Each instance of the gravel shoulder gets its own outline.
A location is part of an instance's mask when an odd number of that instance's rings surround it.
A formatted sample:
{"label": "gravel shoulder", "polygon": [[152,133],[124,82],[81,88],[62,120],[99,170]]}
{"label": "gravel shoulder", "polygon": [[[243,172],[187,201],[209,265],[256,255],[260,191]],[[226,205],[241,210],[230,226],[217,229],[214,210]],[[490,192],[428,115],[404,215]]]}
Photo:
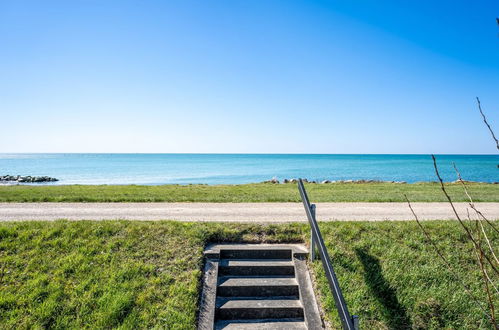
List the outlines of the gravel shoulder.
{"label": "gravel shoulder", "polygon": [[[285,222],[306,221],[305,213],[301,203],[0,203],[0,221],[33,220],[49,221],[58,219],[79,220],[113,220],[117,219],[132,220],[162,220],[199,221],[248,222]],[[406,203],[317,203],[317,216],[319,221],[345,220],[372,221],[392,220],[396,221],[413,220],[413,217]],[[421,220],[437,220],[456,219],[448,203],[419,203],[411,204]],[[487,217],[494,220],[499,219],[499,203],[476,203],[477,208]],[[467,203],[455,203],[458,212],[466,218]]]}

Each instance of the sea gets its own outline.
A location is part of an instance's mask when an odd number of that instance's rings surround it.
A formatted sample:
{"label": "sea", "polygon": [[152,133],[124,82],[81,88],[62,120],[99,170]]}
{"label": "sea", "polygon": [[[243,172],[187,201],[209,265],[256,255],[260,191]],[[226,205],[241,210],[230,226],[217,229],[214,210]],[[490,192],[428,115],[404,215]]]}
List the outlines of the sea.
{"label": "sea", "polygon": [[[430,155],[388,154],[102,154],[80,153],[48,153],[22,154],[2,153],[0,157],[0,175],[47,176],[58,178],[57,182],[43,184],[58,185],[77,184],[94,185],[107,184],[111,185],[130,184],[150,185],[173,184],[239,184],[260,182],[273,179],[281,180],[295,178],[305,178],[318,181],[360,180],[401,181],[409,183],[437,180]],[[499,182],[499,155],[436,155],[438,167],[444,181],[454,181],[458,178],[452,164],[455,164],[465,180],[485,182]]]}

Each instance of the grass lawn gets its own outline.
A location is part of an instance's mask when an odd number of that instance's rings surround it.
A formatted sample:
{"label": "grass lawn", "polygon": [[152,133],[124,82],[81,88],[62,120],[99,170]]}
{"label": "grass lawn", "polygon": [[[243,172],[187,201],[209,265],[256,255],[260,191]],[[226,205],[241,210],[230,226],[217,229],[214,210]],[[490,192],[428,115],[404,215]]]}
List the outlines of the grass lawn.
{"label": "grass lawn", "polygon": [[[209,242],[299,242],[307,239],[309,234],[305,224],[266,225],[205,223],[106,221],[82,221],[76,222],[59,221],[55,222],[24,222],[0,223],[0,328],[140,328],[195,329],[200,283],[203,247]],[[486,328],[487,324],[481,312],[438,259],[433,250],[424,244],[424,238],[415,222],[331,222],[320,225],[351,312],[359,315],[364,329],[382,328],[416,328],[425,329],[456,328],[469,329]],[[480,286],[479,274],[473,266],[473,254],[456,222],[446,221],[424,223],[446,254],[457,265],[456,269],[481,300],[486,302]],[[316,278],[320,301],[326,313],[326,319],[337,329],[339,325],[333,302],[319,260],[311,265]],[[497,241],[499,236],[489,231],[491,239]]]}
{"label": "grass lawn", "polygon": [[[260,183],[258,184],[230,185],[187,185],[183,186],[177,185],[146,186],[132,185],[104,185],[28,186],[21,185],[11,186],[0,186],[0,202],[299,202],[300,198],[296,184],[280,184]],[[433,202],[446,201],[437,183],[402,184],[388,183],[334,183],[332,184],[307,184],[306,187],[310,197],[315,202],[406,202],[402,194],[406,194],[412,202]],[[499,202],[499,184],[471,183],[468,187],[476,202]],[[466,197],[460,184],[448,184],[446,188],[455,201],[467,201]]]}

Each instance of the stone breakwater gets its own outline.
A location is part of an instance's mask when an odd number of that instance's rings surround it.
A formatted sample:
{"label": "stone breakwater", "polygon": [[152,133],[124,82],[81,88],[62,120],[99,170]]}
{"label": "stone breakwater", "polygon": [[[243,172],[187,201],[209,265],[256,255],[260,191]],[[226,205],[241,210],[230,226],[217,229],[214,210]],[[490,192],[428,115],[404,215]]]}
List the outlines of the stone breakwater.
{"label": "stone breakwater", "polygon": [[[324,184],[333,183],[394,183],[405,184],[408,182],[404,181],[392,181],[370,180],[324,180],[320,181],[312,180],[302,179],[303,182],[308,183]],[[282,182],[275,178],[273,178],[273,179],[265,181],[262,182],[265,183],[271,183],[275,184],[284,183],[282,184],[290,183],[294,183],[298,182],[298,179],[283,179]]]}
{"label": "stone breakwater", "polygon": [[26,176],[14,175],[16,176],[10,175],[3,175],[5,176],[0,176],[0,182],[9,182],[30,183],[52,182],[58,181],[58,179],[47,176]]}
{"label": "stone breakwater", "polygon": [[[367,183],[387,183],[404,184],[408,183],[405,181],[394,181],[372,180],[321,180],[323,181],[317,180],[307,180],[306,178],[301,180],[306,183],[322,184],[335,183],[356,183],[360,184]],[[263,181],[263,183],[279,184],[296,183],[298,182],[298,179],[284,179],[281,181],[275,178],[273,178],[270,180]],[[485,184],[486,182],[479,181],[459,180],[459,179],[448,183],[456,184],[463,183],[481,183]],[[439,183],[436,181],[429,181],[427,182],[417,182],[420,183]],[[490,184],[499,184],[499,182],[490,182]]]}

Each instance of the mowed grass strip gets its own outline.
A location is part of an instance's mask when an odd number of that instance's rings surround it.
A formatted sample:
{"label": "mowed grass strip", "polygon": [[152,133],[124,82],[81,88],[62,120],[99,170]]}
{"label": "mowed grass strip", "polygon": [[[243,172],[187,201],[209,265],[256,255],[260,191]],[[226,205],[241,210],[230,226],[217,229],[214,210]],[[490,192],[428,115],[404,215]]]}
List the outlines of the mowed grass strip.
{"label": "mowed grass strip", "polygon": [[[72,185],[50,186],[27,186],[23,185],[9,186],[0,186],[0,202],[300,202],[300,198],[296,184],[280,184],[261,183],[257,184],[229,185],[168,185],[152,186],[130,185]],[[412,202],[442,202],[446,201],[437,183],[398,184],[394,183],[333,183],[331,184],[306,184],[307,191],[314,202],[405,202],[404,193]],[[467,186],[476,202],[499,202],[499,184],[471,183]],[[449,183],[446,188],[454,201],[467,201],[461,184]]]}
{"label": "mowed grass strip", "polygon": [[158,327],[168,329],[195,329],[202,264],[202,252],[206,242],[225,240],[295,240],[300,238],[302,228],[290,226],[282,227],[265,226],[263,230],[255,226],[230,226],[219,224],[209,224],[166,222],[154,223],[124,222],[67,222],[53,222],[0,223],[0,328],[122,328],[129,329]]}
{"label": "mowed grass strip", "polygon": [[[202,223],[109,221],[82,221],[76,222],[59,221],[55,222],[17,222],[0,224],[0,328],[146,328],[195,329],[202,267],[202,251],[207,242],[298,242],[306,240],[310,234],[305,224],[263,225]],[[359,315],[364,329],[435,329],[446,328],[467,329],[488,328],[485,316],[425,242],[424,237],[414,222],[334,222],[320,224],[324,237],[351,313]],[[474,265],[474,255],[458,224],[451,221],[436,221],[423,223],[450,261],[456,265],[455,270],[485,306],[486,300],[481,285],[480,274]],[[334,328],[340,327],[333,300],[319,260],[312,265],[321,304],[327,321]],[[499,235],[487,229],[490,240],[497,242]]]}

